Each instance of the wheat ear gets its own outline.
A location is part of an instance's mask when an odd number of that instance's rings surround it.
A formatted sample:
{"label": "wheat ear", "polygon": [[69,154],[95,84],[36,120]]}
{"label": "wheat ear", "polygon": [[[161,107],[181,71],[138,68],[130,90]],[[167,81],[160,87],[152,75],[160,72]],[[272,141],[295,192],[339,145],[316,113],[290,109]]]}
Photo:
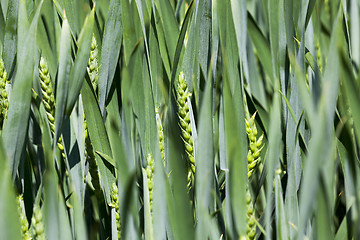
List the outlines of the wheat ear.
{"label": "wheat ear", "polygon": [[116,222],[118,237],[119,240],[121,239],[121,223],[120,214],[119,205],[118,192],[118,188],[116,184],[114,183],[113,183],[111,191],[111,203],[108,205],[111,207],[115,210]]}
{"label": "wheat ear", "polygon": [[4,64],[3,60],[0,57],[0,128],[2,127],[3,123],[7,117],[7,113],[9,105],[8,94],[6,88],[6,84],[10,82],[9,81],[7,78],[7,73]]}
{"label": "wheat ear", "polygon": [[195,168],[194,145],[193,141],[192,130],[190,120],[190,116],[189,105],[188,101],[191,94],[188,89],[187,83],[184,76],[183,72],[180,72],[176,87],[177,102],[178,108],[178,114],[182,136],[188,158],[187,167],[188,165],[188,177],[187,175],[188,183],[188,189],[191,189],[194,180]]}

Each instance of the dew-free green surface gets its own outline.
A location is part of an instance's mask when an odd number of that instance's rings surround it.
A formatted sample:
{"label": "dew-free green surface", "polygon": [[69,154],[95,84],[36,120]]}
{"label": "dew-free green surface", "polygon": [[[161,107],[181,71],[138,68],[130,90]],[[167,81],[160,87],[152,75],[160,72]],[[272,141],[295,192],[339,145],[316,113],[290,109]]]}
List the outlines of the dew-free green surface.
{"label": "dew-free green surface", "polygon": [[[116,218],[109,204],[112,184],[117,184],[122,239],[243,239],[247,234],[246,191],[250,192],[256,227],[255,239],[358,239],[360,235],[360,173],[359,162],[360,114],[359,81],[360,45],[359,36],[360,2],[356,0],[303,1],[285,0],[123,0],[55,1],[1,0],[0,5],[0,51],[10,83],[6,85],[9,107],[4,125],[0,127],[0,211],[0,239],[20,239],[20,225],[15,198],[23,194],[25,213],[32,233],[33,206],[38,205],[42,212],[44,229],[47,239],[117,239]],[[195,182],[190,190],[187,186],[188,159],[178,116],[176,88],[179,72],[183,72],[191,94],[188,99],[190,124],[195,148]],[[40,57],[46,58],[55,96],[55,137],[51,133],[40,87],[38,66]],[[264,133],[259,166],[248,180],[247,174],[247,155],[249,147],[244,118],[254,113],[258,139]],[[99,75],[97,89],[93,89],[87,71],[92,36],[97,39],[99,56]],[[85,143],[84,115],[98,170],[102,191],[93,189]],[[154,158],[152,214],[146,174],[146,159],[149,154]],[[165,160],[163,164],[158,137],[156,108],[163,129]],[[56,145],[61,135],[64,148],[65,159]]]}

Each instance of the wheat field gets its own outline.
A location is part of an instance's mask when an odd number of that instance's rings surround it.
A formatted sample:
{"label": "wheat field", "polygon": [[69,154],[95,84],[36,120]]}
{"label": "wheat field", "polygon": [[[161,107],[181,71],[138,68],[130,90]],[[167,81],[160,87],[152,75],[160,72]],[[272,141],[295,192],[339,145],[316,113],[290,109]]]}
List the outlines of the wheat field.
{"label": "wheat field", "polygon": [[0,239],[46,239],[50,240],[65,239],[220,239],[360,239],[360,164],[359,160],[360,120],[360,1],[356,0],[9,0],[0,0]]}

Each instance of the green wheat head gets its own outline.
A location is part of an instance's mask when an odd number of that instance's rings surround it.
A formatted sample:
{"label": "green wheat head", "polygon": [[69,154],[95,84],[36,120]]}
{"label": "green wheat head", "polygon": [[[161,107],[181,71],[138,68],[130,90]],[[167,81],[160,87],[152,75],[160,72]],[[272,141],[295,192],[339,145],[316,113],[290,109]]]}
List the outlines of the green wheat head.
{"label": "green wheat head", "polygon": [[35,204],[34,208],[32,220],[31,219],[32,225],[32,229],[33,239],[36,240],[44,240],[46,239],[44,229],[43,221],[42,212],[39,206]]}
{"label": "green wheat head", "polygon": [[155,108],[156,118],[157,127],[159,140],[159,146],[161,154],[162,159],[165,166],[165,151],[164,134],[163,129],[160,116],[159,113],[159,108]]}
{"label": "green wheat head", "polygon": [[102,202],[103,198],[103,195],[100,183],[99,173],[98,170],[98,166],[96,161],[94,152],[93,148],[88,131],[86,118],[84,116],[84,127],[85,147],[85,152],[86,160],[88,161],[89,165],[89,171],[91,178],[91,182],[93,186],[95,193],[96,196],[99,202]]}
{"label": "green wheat head", "polygon": [[154,160],[151,154],[148,154],[147,159],[147,163],[146,170],[148,185],[149,196],[150,206],[151,215],[152,215],[153,209],[153,182],[154,164]]}
{"label": "green wheat head", "polygon": [[323,66],[322,62],[323,58],[321,50],[320,45],[319,39],[316,39],[315,44],[315,49],[317,57],[317,61],[320,73],[323,73]]}
{"label": "green wheat head", "polygon": [[[46,62],[45,58],[41,57],[40,62],[39,74],[41,87],[42,97],[46,112],[52,135],[54,136],[55,132],[55,101],[54,90],[52,82],[49,74],[47,62]],[[65,155],[63,143],[61,137],[58,140],[57,145],[63,157],[65,158]]]}
{"label": "green wheat head", "polygon": [[182,138],[185,145],[186,152],[188,157],[188,177],[187,175],[188,183],[188,188],[190,189],[194,180],[195,168],[194,146],[191,126],[190,119],[190,115],[188,99],[191,95],[191,94],[188,90],[187,82],[186,81],[183,72],[181,72],[178,79],[176,89],[177,100],[178,110],[178,114],[180,122],[180,126],[182,134]]}
{"label": "green wheat head", "polygon": [[253,207],[251,199],[251,195],[249,189],[247,189],[246,194],[247,194],[246,198],[247,214],[247,234],[246,238],[247,240],[251,240],[255,239],[256,228],[255,221],[255,216]]}
{"label": "green wheat head", "polygon": [[[246,132],[248,137],[249,143],[249,149],[247,157],[248,163],[248,178],[249,180],[256,169],[260,162],[260,154],[263,147],[262,145],[263,135],[258,139],[257,138],[258,133],[255,122],[256,112],[250,117],[250,115],[247,104],[246,99],[244,97],[245,111],[246,118],[245,120],[246,128]],[[246,191],[246,196],[247,204],[246,202],[247,210],[247,234],[245,239],[250,240],[255,239],[256,228],[255,221],[255,216],[254,209],[252,201],[252,196],[250,192],[250,184],[248,184]]]}
{"label": "green wheat head", "polygon": [[46,61],[43,57],[41,57],[40,62],[40,67],[39,72],[41,88],[42,95],[45,108],[49,122],[50,128],[53,135],[55,132],[55,117],[54,119],[55,111],[55,100],[53,88],[52,84],[48,70],[48,67]]}
{"label": "green wheat head", "polygon": [[20,218],[21,227],[22,237],[23,240],[31,240],[31,234],[29,230],[29,225],[25,214],[24,213],[24,207],[23,196],[21,195],[20,194],[17,198],[18,209],[18,213]]}
{"label": "green wheat head", "polygon": [[97,87],[99,65],[98,62],[98,47],[95,36],[93,34],[92,40],[90,54],[87,70],[93,87],[94,91],[96,91]]}
{"label": "green wheat head", "polygon": [[118,235],[118,239],[121,239],[121,227],[120,212],[119,207],[118,190],[117,185],[114,183],[113,183],[111,191],[111,203],[108,205],[113,208],[114,208],[115,212],[116,219],[117,231]]}
{"label": "green wheat head", "polygon": [[8,94],[6,88],[6,84],[10,82],[9,81],[7,78],[7,73],[4,64],[3,60],[0,57],[0,127],[2,127],[3,123],[7,116],[8,106],[9,108],[9,103]]}
{"label": "green wheat head", "polygon": [[260,161],[260,153],[263,147],[260,145],[262,145],[263,135],[258,139],[257,138],[257,134],[258,132],[256,127],[255,120],[256,113],[254,113],[251,118],[247,119],[246,122],[246,131],[248,136],[249,142],[249,149],[247,157],[248,163],[248,178],[250,178],[255,170],[257,165]]}

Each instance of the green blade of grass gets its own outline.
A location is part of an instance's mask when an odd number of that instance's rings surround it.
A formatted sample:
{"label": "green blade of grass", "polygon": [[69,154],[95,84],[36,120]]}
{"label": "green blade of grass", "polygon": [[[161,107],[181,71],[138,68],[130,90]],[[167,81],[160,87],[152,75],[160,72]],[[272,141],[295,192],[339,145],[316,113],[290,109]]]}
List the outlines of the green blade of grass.
{"label": "green blade of grass", "polygon": [[280,4],[278,0],[271,0],[269,1],[268,2],[269,20],[270,40],[270,48],[272,60],[273,77],[274,81],[279,78],[279,26],[280,22],[279,21],[279,4]]}
{"label": "green blade of grass", "polygon": [[[63,197],[58,186],[57,179],[55,173],[55,169],[53,164],[49,164],[44,177],[44,204],[42,209],[44,217],[45,236],[49,239],[54,239],[54,240],[66,238],[67,240],[72,238],[70,225],[65,206],[64,198]],[[50,163],[51,160],[47,162]]]}
{"label": "green blade of grass", "polygon": [[200,113],[198,126],[199,126],[198,144],[196,150],[196,173],[195,175],[197,208],[196,210],[198,218],[196,233],[197,239],[206,238],[213,232],[208,229],[215,230],[216,228],[209,226],[210,218],[209,211],[214,212],[214,205],[215,201],[212,194],[211,189],[214,189],[214,164],[213,141],[213,132],[211,129],[213,128],[212,115],[212,81],[207,81],[206,88],[203,98]]}
{"label": "green blade of grass", "polygon": [[[97,102],[95,94],[92,89],[92,85],[90,79],[86,79],[83,85],[81,92],[82,99],[84,106],[85,115],[87,120],[87,124],[90,138],[94,149],[94,151],[98,151],[107,155],[111,157],[112,155],[109,141],[108,137],[107,132],[104,125],[104,121],[101,114],[99,106]],[[96,155],[96,161],[98,166],[99,172],[100,184],[103,189],[105,196],[106,203],[110,203],[110,192],[112,184],[115,180],[112,167],[107,166],[104,162],[99,155]]]}
{"label": "green blade of grass", "polygon": [[90,52],[91,38],[92,40],[94,21],[94,10],[93,8],[85,21],[82,29],[77,43],[78,49],[76,57],[69,76],[68,92],[68,96],[66,102],[66,106],[65,113],[69,116],[78,98],[82,86],[84,81],[84,77],[86,73],[86,68],[88,64]]}
{"label": "green blade of grass", "polygon": [[357,65],[358,67],[360,63],[360,35],[360,30],[355,26],[359,26],[360,22],[359,3],[359,2],[355,0],[351,0],[349,8],[350,8],[350,29],[351,49],[351,54],[353,59]]}
{"label": "green blade of grass", "polygon": [[45,58],[49,68],[49,72],[52,79],[55,79],[56,74],[57,70],[57,61],[58,63],[56,47],[57,41],[56,36],[56,28],[61,28],[60,23],[54,14],[54,6],[53,2],[49,1],[44,1],[41,12],[42,17],[38,27],[37,35],[36,39],[41,52],[41,56]]}
{"label": "green blade of grass", "polygon": [[1,180],[0,189],[1,193],[0,210],[2,214],[0,216],[0,239],[21,239],[21,234],[20,223],[17,210],[16,201],[13,183],[11,179],[11,173],[7,159],[5,153],[6,153],[4,147],[2,139],[0,139],[0,182]]}
{"label": "green blade of grass", "polygon": [[161,159],[159,145],[158,147],[158,143],[156,146],[158,150],[156,150],[154,157],[155,162],[155,166],[153,178],[153,215],[154,239],[165,239],[167,234],[166,229],[170,223],[169,224],[168,210],[167,212],[168,206],[166,196],[169,195],[167,186],[169,185],[168,179],[165,173],[165,169],[163,163]]}
{"label": "green blade of grass", "polygon": [[[343,43],[342,33],[343,31],[341,22],[343,17],[340,10],[336,22],[334,26],[331,39],[329,56],[324,75],[324,83],[317,113],[314,118],[310,123],[313,136],[309,143],[309,150],[304,170],[304,181],[301,186],[300,205],[302,215],[300,219],[298,236],[303,236],[308,218],[312,211],[312,207],[314,203],[313,198],[320,186],[320,180],[325,188],[323,194],[328,194],[332,192],[332,188],[334,184],[334,154],[335,149],[334,138],[333,120],[336,106],[336,98],[338,90],[339,60],[337,45]],[[334,199],[328,199],[329,203],[328,207],[323,211],[332,212],[331,205],[333,207]],[[319,219],[325,215],[319,213]]]}
{"label": "green blade of grass", "polygon": [[288,234],[288,221],[286,217],[286,210],[284,206],[283,197],[283,192],[281,184],[281,180],[279,175],[275,175],[275,206],[277,226],[276,230],[278,239],[289,239]]}
{"label": "green blade of grass", "polygon": [[259,59],[263,66],[266,73],[270,78],[271,79],[273,79],[273,71],[271,50],[267,41],[257,24],[254,18],[248,12],[247,24],[248,22],[248,28],[247,28],[249,36],[257,51],[259,55]]}
{"label": "green blade of grass", "polygon": [[73,219],[72,223],[73,223],[72,229],[74,233],[76,239],[83,240],[89,239],[88,238],[88,236],[86,227],[85,218],[84,218],[80,200],[79,199],[74,189],[73,190],[73,191],[70,198],[70,203],[73,208],[72,209]]}
{"label": "green blade of grass", "polygon": [[244,0],[231,0],[231,7],[234,25],[235,30],[239,56],[242,66],[244,70],[244,75],[246,79],[249,79],[249,72],[248,68],[247,51],[246,43],[247,35],[247,20],[246,1]]}
{"label": "green blade of grass", "polygon": [[54,144],[54,148],[61,133],[61,128],[63,120],[66,107],[66,100],[68,95],[68,91],[67,91],[69,83],[68,84],[69,79],[71,60],[71,42],[70,27],[68,23],[67,19],[64,19],[62,26],[61,33],[59,58],[59,62],[58,71],[59,73],[57,77],[56,100],[55,113],[55,127]]}
{"label": "green blade of grass", "polygon": [[[19,34],[18,43],[17,73],[14,82],[9,103],[9,107],[7,120],[5,122],[2,137],[5,144],[5,148],[7,152],[7,156],[10,162],[10,166],[13,178],[15,178],[19,163],[23,147],[24,147],[30,111],[32,81],[34,65],[35,35],[41,5],[40,3],[29,29],[24,29],[28,24],[26,17],[19,17],[19,28],[25,31],[21,34]],[[20,1],[19,11],[20,15],[26,16],[25,1]]]}
{"label": "green blade of grass", "polygon": [[[178,37],[177,42],[174,58],[173,59],[171,76],[170,83],[170,92],[171,92],[174,85],[175,78],[177,75],[177,70],[181,55],[181,52],[184,45],[184,41],[186,33],[187,30],[188,32],[188,25],[190,21],[192,15],[193,9],[193,1],[192,1],[189,6],[187,11]],[[190,59],[186,60],[184,56],[183,64],[182,62],[183,65],[189,62],[191,66],[192,62]],[[192,79],[192,73],[187,72],[187,73],[191,75],[186,75],[186,72],[185,74],[185,79]],[[191,91],[192,81],[187,81],[187,82],[189,86],[189,90]]]}
{"label": "green blade of grass", "polygon": [[[13,66],[15,62],[15,57],[17,49],[17,39],[18,19],[18,15],[19,1],[17,0],[15,1],[9,1],[6,17],[6,23],[5,28],[4,39],[3,44],[4,42],[3,56],[5,67],[9,73],[8,76],[10,79],[12,76],[13,70]],[[26,12],[25,15],[26,17]]]}
{"label": "green blade of grass", "polygon": [[[246,145],[237,146],[241,142],[246,142],[245,126],[240,119],[245,119],[244,110],[236,109],[239,107],[231,93],[230,78],[225,79],[223,92],[224,98],[224,112],[225,128],[227,160],[228,160],[229,172],[229,182],[228,182],[230,189],[230,195],[226,195],[230,200],[231,206],[226,206],[231,209],[234,219],[235,230],[239,236],[246,236],[246,198],[247,174]],[[233,91],[237,91],[241,96],[240,88],[237,88]],[[244,108],[241,104],[239,108]]]}
{"label": "green blade of grass", "polygon": [[[165,84],[162,66],[162,61],[158,44],[159,44],[155,34],[156,34],[156,30],[154,24],[150,24],[149,37],[149,50],[150,60],[152,64],[151,67],[151,72],[153,81],[151,82],[153,91],[154,97],[155,106],[159,107],[163,104],[164,100]],[[152,22],[154,21],[154,17],[152,14]]]}
{"label": "green blade of grass", "polygon": [[71,31],[75,37],[79,32],[80,30],[80,11],[79,6],[80,1],[82,4],[82,1],[76,0],[64,0],[66,1],[61,1],[63,9],[64,9],[66,17],[68,20],[71,30]]}
{"label": "green blade of grass", "polygon": [[[5,27],[5,20],[4,15],[2,9],[2,4],[0,1],[0,45],[3,46],[4,37]],[[1,48],[0,55],[1,57],[2,55],[2,50]]]}
{"label": "green blade of grass", "polygon": [[[198,43],[198,48],[197,52],[201,69],[203,70],[204,74],[208,74],[208,69],[210,57],[209,58],[211,45],[210,34],[212,25],[211,24],[211,1],[207,0],[202,0],[198,2],[199,6],[199,9],[197,9],[198,15],[200,15],[196,17],[196,27],[198,35],[197,39],[196,39]],[[198,84],[195,85],[198,86]]]}
{"label": "green blade of grass", "polygon": [[[101,56],[99,78],[99,99],[100,107],[102,114],[104,114],[105,108],[105,104],[107,96],[108,96],[113,79],[114,78],[120,52],[121,42],[122,42],[123,28],[124,23],[121,20],[124,14],[122,11],[122,6],[125,3],[121,3],[120,0],[111,0],[109,7],[108,17],[106,21],[101,50]],[[124,40],[125,38],[125,32],[124,34]]]}
{"label": "green blade of grass", "polygon": [[136,14],[136,9],[133,1],[133,6],[129,1],[125,0],[122,0],[121,5],[121,20],[123,27],[123,39],[124,53],[124,57],[125,65],[128,65],[131,56],[138,43],[138,42],[141,37],[141,29],[139,29],[139,25],[140,25],[139,21],[138,14]]}
{"label": "green blade of grass", "polygon": [[166,41],[165,42],[170,59],[174,59],[175,52],[177,40],[177,36],[179,35],[179,28],[175,18],[174,11],[171,6],[169,1],[163,0],[154,0],[154,2],[160,16],[160,20],[161,20],[164,33],[164,36]]}
{"label": "green blade of grass", "polygon": [[266,208],[264,214],[265,220],[266,238],[269,240],[272,234],[271,221],[271,214],[273,207],[272,197],[273,183],[274,178],[275,174],[275,169],[279,164],[279,160],[281,149],[281,119],[280,104],[281,98],[280,100],[280,95],[277,91],[273,97],[272,108],[270,112],[270,122],[268,140],[269,138],[268,145],[268,151],[266,159],[266,174],[267,172],[266,179],[267,179],[266,184]]}

